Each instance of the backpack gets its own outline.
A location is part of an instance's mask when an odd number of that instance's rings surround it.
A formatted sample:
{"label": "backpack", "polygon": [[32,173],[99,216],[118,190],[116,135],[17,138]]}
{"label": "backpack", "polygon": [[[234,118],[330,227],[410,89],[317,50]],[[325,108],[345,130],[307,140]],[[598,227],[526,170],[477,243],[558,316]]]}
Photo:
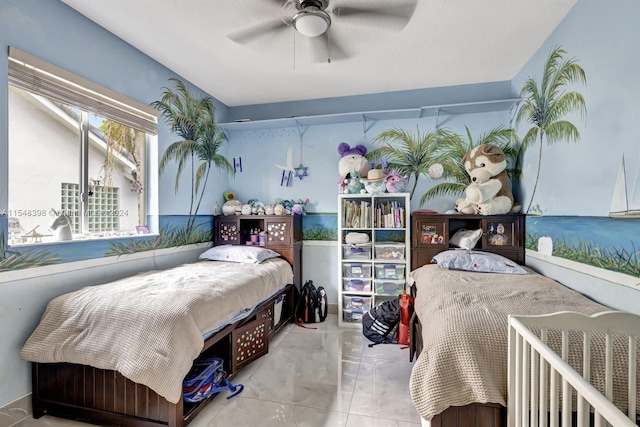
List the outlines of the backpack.
{"label": "backpack", "polygon": [[296,323],[317,323],[322,322],[326,319],[328,311],[327,295],[325,289],[321,286],[315,287],[312,280],[309,280],[301,287],[300,298],[296,306]]}
{"label": "backpack", "polygon": [[378,344],[397,343],[397,331],[401,316],[400,311],[399,299],[387,300],[376,307],[372,307],[362,318],[363,335],[374,343],[367,345],[371,347]]}

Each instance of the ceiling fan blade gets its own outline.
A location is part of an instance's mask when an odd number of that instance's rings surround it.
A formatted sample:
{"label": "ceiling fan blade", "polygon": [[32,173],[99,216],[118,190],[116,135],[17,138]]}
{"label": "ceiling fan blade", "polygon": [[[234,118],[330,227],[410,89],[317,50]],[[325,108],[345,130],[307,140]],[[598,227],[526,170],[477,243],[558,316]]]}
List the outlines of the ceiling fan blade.
{"label": "ceiling fan blade", "polygon": [[416,5],[415,1],[409,2],[398,5],[370,6],[365,7],[351,6],[337,6],[332,9],[332,14],[338,18],[350,18],[350,23],[357,24],[363,24],[371,25],[370,20],[375,20],[382,24],[387,24],[393,27],[404,27],[413,15]]}
{"label": "ceiling fan blade", "polygon": [[314,62],[318,63],[338,61],[349,57],[350,56],[331,34],[331,29],[321,35],[310,39],[312,55]]}
{"label": "ceiling fan blade", "polygon": [[247,28],[236,31],[227,35],[228,38],[233,41],[240,44],[245,44],[265,35],[287,29],[291,26],[291,19],[287,17],[288,18],[280,18],[274,19],[257,24]]}

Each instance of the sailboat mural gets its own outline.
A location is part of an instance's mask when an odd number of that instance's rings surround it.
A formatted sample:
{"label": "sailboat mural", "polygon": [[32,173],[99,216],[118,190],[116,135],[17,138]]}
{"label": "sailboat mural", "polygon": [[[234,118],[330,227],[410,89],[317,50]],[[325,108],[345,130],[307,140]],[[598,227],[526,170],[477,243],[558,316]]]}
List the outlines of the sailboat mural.
{"label": "sailboat mural", "polygon": [[609,216],[612,218],[627,219],[635,218],[640,220],[640,163],[636,169],[635,178],[631,187],[631,192],[629,195],[627,184],[624,156],[623,154],[621,161],[611,201]]}

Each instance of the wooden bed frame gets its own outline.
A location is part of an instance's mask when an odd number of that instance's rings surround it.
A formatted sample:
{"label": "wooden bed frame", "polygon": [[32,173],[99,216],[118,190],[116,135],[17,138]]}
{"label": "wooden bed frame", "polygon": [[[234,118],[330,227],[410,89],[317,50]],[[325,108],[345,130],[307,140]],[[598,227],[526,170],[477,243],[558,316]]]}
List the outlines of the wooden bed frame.
{"label": "wooden bed frame", "polygon": [[[502,215],[498,216],[464,215],[457,214],[449,215],[422,214],[418,213],[412,215],[412,269],[416,269],[430,262],[432,257],[439,252],[450,249],[449,238],[458,230],[462,228],[470,230],[479,228],[483,229],[483,235],[476,248],[484,251],[497,253],[506,257],[519,264],[524,265],[525,251],[524,245],[525,231],[524,215]],[[507,427],[507,408],[501,405],[492,403],[475,403],[463,406],[451,406],[431,420],[429,427]],[[410,324],[410,361],[415,360],[422,350],[422,330],[419,318],[414,312]],[[489,241],[490,234],[488,224],[499,223],[506,224],[510,232],[511,240],[509,246],[499,246],[491,245]],[[432,227],[444,236],[444,241],[442,245],[435,245],[423,244],[422,234],[426,227]],[[415,284],[411,286],[411,294],[415,299],[417,291]]]}
{"label": "wooden bed frame", "polygon": [[[44,415],[52,415],[102,425],[133,426],[151,426],[166,425],[172,427],[186,426],[216,395],[210,397],[196,404],[180,401],[176,404],[172,404],[147,387],[129,380],[116,371],[93,368],[89,366],[66,363],[46,364],[32,363],[33,396],[33,418],[39,418]],[[251,358],[238,363],[234,344],[244,331],[259,328],[263,325],[270,329],[269,339],[278,333],[293,317],[293,306],[294,287],[291,283],[284,290],[285,298],[280,320],[277,325],[271,325],[274,303],[279,294],[260,304],[247,318],[228,325],[206,341],[201,356],[208,357],[216,356],[225,359],[224,369],[232,379],[242,367],[266,353],[268,349],[268,339],[264,351]]]}
{"label": "wooden bed frame", "polygon": [[[216,395],[197,403],[189,403],[181,400],[174,405],[146,386],[127,379],[117,371],[100,369],[84,365],[65,363],[32,363],[32,395],[33,417],[37,419],[46,414],[106,426],[145,427],[158,426],[181,427],[188,425]],[[228,325],[205,341],[200,357],[221,357],[224,361],[224,369],[228,374],[227,378],[232,379],[242,367],[267,353],[269,340],[294,319],[294,300],[298,295],[295,284],[288,284],[283,290],[260,304],[245,318]],[[279,253],[292,264],[292,253],[296,255],[295,261],[300,259],[301,241],[296,240],[283,247],[268,246]],[[256,341],[263,346],[250,358],[239,357],[239,347],[248,342],[253,346]],[[273,323],[275,301],[284,293],[285,297],[282,303],[280,319],[277,325]],[[293,263],[294,276],[301,274],[301,264]],[[294,277],[294,282],[300,281],[300,277]],[[247,341],[242,341],[247,334]]]}

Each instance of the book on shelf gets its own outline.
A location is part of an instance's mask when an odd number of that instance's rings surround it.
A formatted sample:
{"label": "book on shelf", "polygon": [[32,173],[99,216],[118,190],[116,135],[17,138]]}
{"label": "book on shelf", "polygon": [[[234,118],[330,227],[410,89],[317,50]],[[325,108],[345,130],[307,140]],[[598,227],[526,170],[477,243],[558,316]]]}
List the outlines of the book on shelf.
{"label": "book on shelf", "polygon": [[344,201],[343,208],[343,223],[345,228],[369,228],[371,223],[370,202],[366,201],[360,201],[351,200],[347,201]]}
{"label": "book on shelf", "polygon": [[374,227],[379,228],[405,228],[405,209],[396,201],[389,201],[376,204],[375,213],[375,222]]}

